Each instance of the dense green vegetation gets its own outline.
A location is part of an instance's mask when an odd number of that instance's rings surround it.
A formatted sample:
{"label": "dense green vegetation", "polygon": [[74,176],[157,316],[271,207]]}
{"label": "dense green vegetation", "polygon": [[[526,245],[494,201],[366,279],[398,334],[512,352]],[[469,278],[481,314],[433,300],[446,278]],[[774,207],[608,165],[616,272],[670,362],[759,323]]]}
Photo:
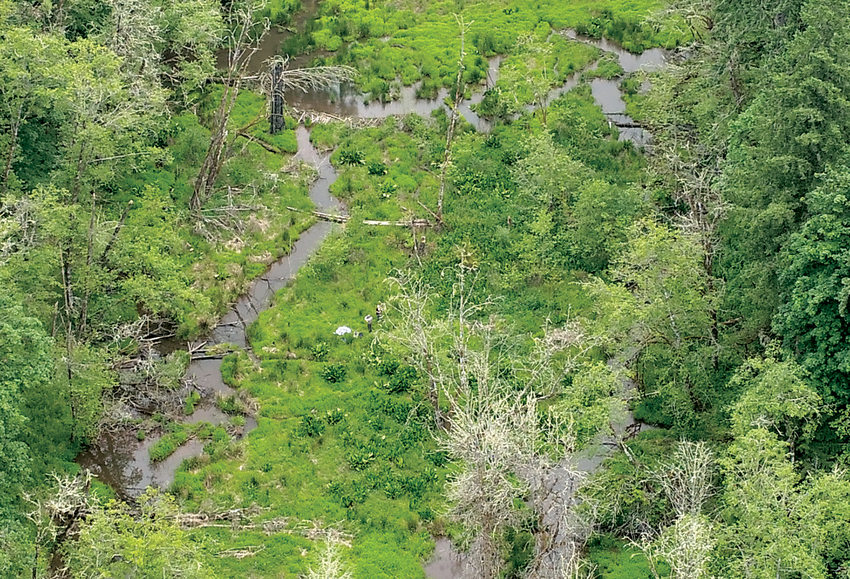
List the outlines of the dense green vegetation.
{"label": "dense green vegetation", "polygon": [[[452,2],[376,2],[356,0],[336,0],[321,3],[319,16],[315,21],[308,46],[333,53],[327,59],[356,66],[361,73],[357,84],[370,98],[385,100],[394,98],[394,86],[422,81],[419,94],[433,99],[441,87],[454,85],[459,44],[455,14],[460,12],[470,25],[467,37],[468,46],[464,80],[471,85],[485,79],[488,67],[486,58],[498,54],[514,54],[520,41],[526,37],[544,40],[550,31],[571,28],[592,36],[612,38],[631,50],[638,52],[648,47],[661,45],[674,46],[682,39],[678,32],[656,31],[642,23],[643,18],[664,4],[653,0],[561,2],[556,0],[540,2],[471,2],[461,6]],[[549,46],[554,59],[558,61],[557,75],[565,75],[582,61],[573,52],[588,49],[579,47],[565,49],[558,41]]]}
{"label": "dense green vegetation", "polygon": [[[422,577],[437,538],[449,537],[471,577],[825,578],[846,576],[850,565],[848,295],[850,232],[850,3],[846,0],[605,0],[475,1],[342,0],[216,3],[206,0],[72,1],[56,4],[0,0],[0,478],[0,575],[98,577]],[[269,80],[242,65],[269,22],[295,29],[279,49],[322,65],[351,65],[364,99],[394,100],[401,86],[415,85],[420,98],[473,92],[484,83],[492,56],[500,56],[499,79],[474,108],[492,124],[481,133],[446,109],[367,122],[327,116],[307,121],[311,141],[336,169],[330,192],[345,203],[344,216],[303,268],[247,329],[249,348],[199,343],[187,355],[184,341],[204,337],[243,290],[317,221],[308,193],[316,170],[298,161],[295,118],[272,134]],[[73,462],[78,453],[104,436],[159,469],[190,441],[204,451],[182,463],[166,489],[108,488]],[[633,50],[684,47],[662,70],[625,75],[614,55],[560,33],[568,29]],[[650,148],[618,140],[618,126],[600,110],[594,77],[618,81],[630,115],[653,135]],[[220,362],[221,378],[233,389],[216,395],[183,383],[190,356]],[[155,353],[162,338],[182,342],[168,357]],[[549,99],[569,77],[576,88]]]}

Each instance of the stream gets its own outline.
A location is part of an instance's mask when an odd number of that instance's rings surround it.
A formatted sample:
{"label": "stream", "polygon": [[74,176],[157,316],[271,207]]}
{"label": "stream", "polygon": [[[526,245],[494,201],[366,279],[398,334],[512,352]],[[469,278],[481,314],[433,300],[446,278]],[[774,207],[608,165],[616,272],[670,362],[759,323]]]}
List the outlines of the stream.
{"label": "stream", "polygon": [[[88,469],[102,482],[109,485],[125,498],[139,495],[150,485],[166,488],[172,483],[177,469],[185,459],[200,455],[203,449],[203,442],[193,439],[182,445],[166,459],[159,462],[151,462],[149,450],[159,437],[151,436],[140,442],[130,430],[104,431],[92,446],[78,456],[77,461],[80,466]],[[270,307],[275,293],[291,281],[332,230],[333,224],[320,220],[303,232],[294,244],[290,253],[273,263],[264,274],[253,281],[244,295],[238,299],[204,340],[206,346],[227,343],[248,349],[247,327],[256,320],[261,312]],[[193,413],[185,418],[184,423],[208,422],[217,425],[228,421],[229,417],[215,405],[216,394],[229,395],[235,392],[222,380],[220,359],[197,359],[190,363],[185,378],[194,382],[202,396]],[[296,133],[298,145],[297,158],[314,167],[319,175],[309,190],[310,197],[319,210],[339,212],[343,209],[341,203],[330,194],[329,188],[336,179],[336,173],[327,155],[321,154],[312,146],[307,129],[298,126]],[[242,436],[257,425],[255,418],[247,417]],[[174,349],[177,344],[173,342],[161,348],[163,355]]]}
{"label": "stream", "polygon": [[[137,496],[151,485],[166,488],[173,482],[175,473],[184,460],[202,454],[204,443],[193,438],[163,461],[152,463],[148,451],[158,438],[153,435],[140,442],[131,430],[103,432],[92,446],[78,456],[77,462],[126,498]],[[320,220],[302,233],[289,254],[274,262],[263,275],[254,280],[245,294],[237,300],[203,341],[207,346],[226,343],[249,349],[247,329],[271,303],[275,293],[289,283],[333,229],[333,224]],[[417,98],[418,85],[399,88],[398,99],[387,103],[369,102],[351,84],[342,84],[330,89],[287,94],[287,105],[301,111],[313,111],[341,117],[372,119],[413,113],[427,117],[440,108],[448,110],[444,102],[449,89],[442,89],[434,100]],[[227,395],[235,393],[221,378],[221,359],[199,359],[191,362],[186,374],[196,385],[202,396],[193,414],[185,418],[186,423],[205,421],[215,424],[227,422],[229,417],[215,405],[217,393]],[[650,143],[652,137],[626,114],[619,79],[596,79],[590,81],[593,98],[611,123],[619,129],[619,141],[629,140],[642,147]],[[326,154],[319,153],[311,144],[308,130],[300,125],[296,130],[297,158],[314,167],[319,175],[309,189],[309,196],[319,210],[339,213],[345,209],[329,190],[337,175]],[[592,45],[607,53],[615,54],[625,74],[664,67],[668,51],[652,49],[638,55],[630,53],[608,40],[583,37],[571,30],[560,32],[571,39]],[[426,575],[433,579],[452,579],[462,573],[462,557],[447,538],[437,536],[434,554],[424,568]],[[473,106],[481,102],[485,91],[497,83],[502,56],[491,57],[485,87],[480,86],[459,106],[459,113],[480,132],[488,132],[492,125],[473,111]],[[612,436],[599,438],[598,444],[575,461],[573,468],[584,473],[593,473],[610,453]],[[254,58],[254,73],[269,58],[276,55],[290,31],[274,28],[267,35]],[[550,92],[547,103],[578,86],[585,71],[595,68],[598,61],[568,78]],[[303,10],[294,18],[293,27],[302,30],[309,17],[316,13],[318,0],[305,0]],[[617,421],[616,430],[624,431],[635,424],[633,416],[628,413]],[[254,418],[247,418],[241,436],[256,426]],[[163,355],[179,346],[173,342],[160,348]],[[307,65],[307,57],[294,58],[297,67]]]}

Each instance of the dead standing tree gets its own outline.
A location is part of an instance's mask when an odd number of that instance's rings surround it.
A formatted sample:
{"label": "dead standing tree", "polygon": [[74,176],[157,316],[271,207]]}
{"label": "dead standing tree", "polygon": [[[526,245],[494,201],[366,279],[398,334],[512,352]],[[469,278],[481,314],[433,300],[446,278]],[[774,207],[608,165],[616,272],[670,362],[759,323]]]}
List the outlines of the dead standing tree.
{"label": "dead standing tree", "polygon": [[502,566],[503,536],[506,529],[527,522],[527,514],[516,506],[524,501],[534,515],[535,554],[528,576],[558,579],[576,565],[581,545],[587,534],[586,526],[576,511],[576,491],[584,478],[571,464],[571,455],[575,448],[575,436],[567,421],[558,414],[540,409],[539,398],[529,384],[517,389],[517,382],[528,378],[519,373],[505,372],[505,367],[522,368],[510,346],[511,339],[495,331],[495,323],[472,325],[476,347],[467,351],[466,362],[469,382],[448,391],[446,396],[453,411],[449,419],[449,427],[440,438],[440,445],[458,462],[459,470],[446,489],[452,506],[450,517],[465,527],[472,535],[467,566],[468,577],[498,578]]}
{"label": "dead standing tree", "polygon": [[[446,317],[433,317],[433,289],[413,274],[401,274],[389,281],[398,287],[398,295],[389,301],[387,343],[399,346],[408,353],[408,361],[428,379],[428,401],[434,405],[441,447],[457,461],[459,469],[447,490],[452,508],[449,514],[471,534],[467,571],[469,577],[498,577],[502,564],[502,542],[505,529],[525,522],[527,516],[516,505],[526,500],[535,518],[535,553],[533,577],[562,577],[577,565],[580,547],[586,536],[586,526],[576,512],[576,491],[584,477],[571,464],[570,457],[575,447],[574,433],[567,419],[540,409],[540,401],[563,390],[563,377],[575,368],[577,359],[593,342],[575,322],[560,328],[544,327],[544,336],[533,341],[532,352],[512,345],[517,339],[497,330],[497,320],[479,321],[481,309],[490,301],[474,299],[475,280],[468,277],[473,270],[467,259],[461,264]],[[450,408],[447,414],[440,408],[440,401]]]}
{"label": "dead standing tree", "polygon": [[387,302],[393,315],[388,316],[387,341],[398,345],[407,352],[410,363],[428,379],[427,397],[434,410],[435,423],[440,428],[446,428],[446,418],[440,404],[441,400],[455,400],[454,395],[449,396],[449,391],[458,388],[466,388],[468,383],[467,354],[469,349],[468,342],[471,336],[469,328],[475,316],[492,303],[491,299],[475,300],[477,275],[468,276],[475,271],[465,254],[458,265],[457,282],[453,285],[449,315],[444,319],[431,316],[434,298],[433,288],[412,272],[401,272],[387,280],[397,289],[396,295]]}
{"label": "dead standing tree", "polygon": [[644,553],[655,577],[662,577],[658,563],[663,560],[670,567],[669,576],[675,579],[697,579],[708,576],[708,559],[716,541],[711,521],[701,513],[703,508],[713,492],[714,455],[706,443],[681,441],[671,460],[663,464],[653,473],[652,478],[658,483],[673,508],[675,519],[667,528],[647,534],[636,544]]}
{"label": "dead standing tree", "polygon": [[268,19],[257,22],[255,14],[265,5],[264,1],[257,3],[250,1],[246,3],[235,2],[231,5],[226,22],[229,31],[225,39],[227,46],[227,67],[223,80],[223,92],[213,120],[210,144],[198,175],[194,183],[193,193],[190,200],[190,209],[198,214],[206,200],[211,196],[215,181],[224,162],[228,133],[227,126],[240,89],[251,61],[269,27]]}
{"label": "dead standing tree", "polygon": [[460,105],[463,99],[463,75],[465,71],[464,59],[465,55],[465,35],[473,22],[466,23],[462,16],[455,15],[460,31],[460,48],[457,77],[454,89],[454,100],[452,105],[447,133],[446,145],[441,165],[440,182],[437,210],[436,214],[438,221],[442,221],[446,183],[447,172],[451,159],[451,149],[455,134]]}
{"label": "dead standing tree", "polygon": [[327,89],[344,82],[353,80],[357,73],[354,68],[347,66],[323,66],[288,69],[289,58],[279,57],[272,58],[269,62],[268,72],[260,77],[261,85],[268,98],[270,133],[275,134],[283,130],[284,126],[285,92],[295,90],[306,93],[311,90]]}

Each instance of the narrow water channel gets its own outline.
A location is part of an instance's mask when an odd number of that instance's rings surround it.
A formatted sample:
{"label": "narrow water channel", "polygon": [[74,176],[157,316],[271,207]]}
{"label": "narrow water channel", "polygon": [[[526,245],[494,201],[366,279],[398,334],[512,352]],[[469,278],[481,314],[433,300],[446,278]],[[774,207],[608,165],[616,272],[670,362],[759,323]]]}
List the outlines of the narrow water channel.
{"label": "narrow water channel", "polygon": [[[136,496],[152,485],[165,488],[173,482],[175,472],[185,459],[200,455],[204,443],[194,439],[181,446],[164,461],[152,462],[148,451],[159,438],[153,435],[140,442],[130,430],[103,432],[92,446],[78,456],[77,461],[81,467],[89,469],[98,479],[126,497]],[[266,309],[270,307],[274,294],[291,281],[332,230],[333,224],[321,221],[316,223],[301,234],[289,254],[273,263],[264,274],[253,281],[247,291],[221,319],[214,329],[202,340],[207,346],[226,343],[249,349],[246,332],[249,325]],[[202,397],[193,414],[185,418],[184,423],[194,423],[204,421],[217,425],[227,422],[229,417],[215,405],[216,394],[229,395],[235,392],[222,380],[220,359],[200,359],[191,361],[185,378],[194,382]],[[336,174],[327,155],[321,154],[313,147],[306,129],[299,126],[296,131],[298,150],[296,157],[313,166],[319,175],[309,189],[310,198],[320,210],[341,211],[343,206],[330,193],[329,188],[336,179]],[[256,426],[256,421],[249,416],[242,431],[243,435]],[[165,348],[173,349],[174,342]]]}

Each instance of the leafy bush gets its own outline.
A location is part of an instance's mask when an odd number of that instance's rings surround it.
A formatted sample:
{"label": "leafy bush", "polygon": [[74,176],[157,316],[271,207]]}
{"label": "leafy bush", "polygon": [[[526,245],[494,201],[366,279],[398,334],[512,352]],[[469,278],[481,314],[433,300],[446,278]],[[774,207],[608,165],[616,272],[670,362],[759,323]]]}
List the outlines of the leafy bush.
{"label": "leafy bush", "polygon": [[346,375],[346,367],[342,364],[328,364],[322,369],[321,373],[322,377],[328,382],[333,383],[338,383],[343,381]]}
{"label": "leafy bush", "polygon": [[309,437],[317,437],[321,436],[325,428],[325,424],[312,413],[310,413],[302,417],[299,427],[299,431],[300,433]]}
{"label": "leafy bush", "polygon": [[391,393],[396,393],[409,392],[415,384],[418,378],[418,375],[416,369],[410,366],[405,366],[393,374],[390,379],[385,385],[385,388]]}
{"label": "leafy bush", "polygon": [[338,155],[339,157],[339,163],[347,165],[358,165],[364,163],[364,155],[362,151],[348,149],[344,149],[339,151]]}
{"label": "leafy bush", "polygon": [[317,341],[311,349],[311,355],[315,361],[324,361],[327,357],[329,353],[329,348],[327,342],[323,341]]}
{"label": "leafy bush", "polygon": [[351,468],[357,471],[361,471],[367,468],[376,458],[375,452],[366,447],[359,447],[349,452],[346,457]]}
{"label": "leafy bush", "polygon": [[334,409],[326,411],[324,419],[330,425],[334,425],[340,422],[344,419],[346,415],[344,411],[339,408]]}
{"label": "leafy bush", "polygon": [[367,168],[370,175],[381,176],[386,175],[388,171],[387,166],[383,162],[379,161],[368,161]]}

